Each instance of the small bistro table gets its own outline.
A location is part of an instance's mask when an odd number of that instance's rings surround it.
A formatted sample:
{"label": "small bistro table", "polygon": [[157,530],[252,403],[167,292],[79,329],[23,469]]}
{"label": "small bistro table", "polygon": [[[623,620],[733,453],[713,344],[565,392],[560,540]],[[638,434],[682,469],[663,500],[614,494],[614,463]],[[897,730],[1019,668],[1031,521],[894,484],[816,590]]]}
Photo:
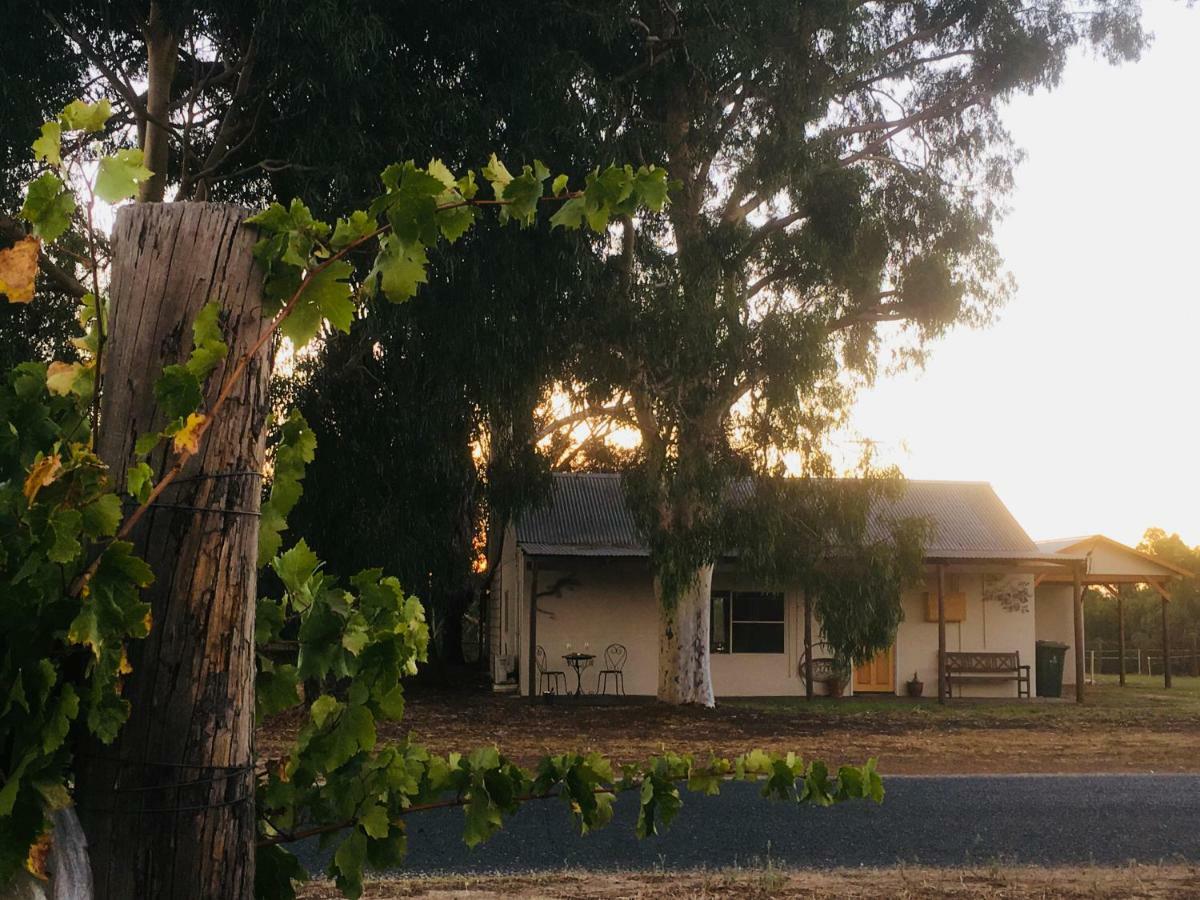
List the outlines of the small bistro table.
{"label": "small bistro table", "polygon": [[563,655],[563,658],[571,668],[575,670],[577,677],[577,688],[573,695],[578,697],[582,695],[582,682],[581,677],[582,669],[588,667],[596,657],[592,654],[574,652]]}

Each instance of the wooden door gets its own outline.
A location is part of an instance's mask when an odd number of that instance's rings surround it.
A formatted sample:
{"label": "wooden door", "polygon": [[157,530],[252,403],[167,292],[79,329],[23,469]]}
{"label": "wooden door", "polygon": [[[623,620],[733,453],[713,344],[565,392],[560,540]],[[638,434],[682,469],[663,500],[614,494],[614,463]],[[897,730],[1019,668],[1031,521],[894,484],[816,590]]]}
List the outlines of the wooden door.
{"label": "wooden door", "polygon": [[881,693],[894,693],[895,687],[893,656],[893,648],[889,647],[867,663],[856,667],[854,675],[854,689],[856,693],[876,692]]}

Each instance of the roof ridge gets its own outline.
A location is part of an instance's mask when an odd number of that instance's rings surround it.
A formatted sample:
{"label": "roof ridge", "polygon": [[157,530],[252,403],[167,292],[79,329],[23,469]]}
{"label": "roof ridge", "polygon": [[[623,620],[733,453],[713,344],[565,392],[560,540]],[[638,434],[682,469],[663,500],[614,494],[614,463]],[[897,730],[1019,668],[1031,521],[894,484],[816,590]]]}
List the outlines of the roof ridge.
{"label": "roof ridge", "polygon": [[[914,484],[970,486],[985,486],[995,490],[990,481],[975,479],[933,479],[911,478],[902,476],[902,480],[906,483]],[[552,472],[553,478],[602,478],[607,479],[622,478],[628,473],[622,472],[580,471]],[[818,476],[813,480],[840,481],[858,481],[862,479],[857,476]],[[785,480],[800,480],[803,476],[786,476],[780,476]],[[758,476],[752,474],[737,477],[751,479]]]}

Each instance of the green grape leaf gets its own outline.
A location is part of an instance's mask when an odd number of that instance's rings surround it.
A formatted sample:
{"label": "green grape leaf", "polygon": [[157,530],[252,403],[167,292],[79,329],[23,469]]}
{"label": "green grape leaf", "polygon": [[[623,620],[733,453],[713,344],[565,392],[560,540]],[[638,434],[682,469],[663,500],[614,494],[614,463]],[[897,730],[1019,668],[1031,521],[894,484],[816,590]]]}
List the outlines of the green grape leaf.
{"label": "green grape leaf", "polygon": [[353,272],[352,264],[340,259],[330,264],[310,280],[306,293],[310,293],[324,316],[332,326],[344,333],[349,333],[355,307],[351,298],[352,289],[348,282]]}
{"label": "green grape leaf", "polygon": [[296,857],[280,845],[267,845],[259,844],[256,849],[254,896],[258,898],[272,898],[272,900],[295,900],[294,882],[305,882],[309,880],[308,872]]}
{"label": "green grape leaf", "polygon": [[349,218],[339,218],[336,223],[330,243],[332,250],[338,251],[355,242],[365,238],[374,233],[378,226],[377,220],[365,211],[357,210],[352,212]]}
{"label": "green grape leaf", "polygon": [[634,177],[633,188],[633,193],[638,203],[656,212],[661,211],[668,201],[668,183],[666,169],[653,166],[640,166]]}
{"label": "green grape leaf", "polygon": [[582,198],[573,198],[564,202],[556,212],[550,217],[551,228],[562,227],[570,229],[577,229],[581,227],[585,218],[585,206]]}
{"label": "green grape leaf", "polygon": [[307,584],[317,572],[321,561],[302,538],[297,544],[273,560],[272,567],[290,594],[301,594]]}
{"label": "green grape leaf", "polygon": [[20,212],[21,217],[32,224],[37,235],[47,242],[53,242],[68,229],[76,207],[75,196],[54,173],[46,172],[30,183],[24,203]]}
{"label": "green grape leaf", "polygon": [[65,107],[59,117],[64,130],[71,131],[82,131],[86,133],[94,133],[103,129],[112,113],[111,102],[107,99],[102,99],[93,104],[80,100],[73,101]]}
{"label": "green grape leaf", "polygon": [[66,564],[78,557],[82,549],[79,538],[83,523],[83,515],[79,510],[68,508],[59,508],[51,514],[50,521],[53,537],[53,541],[47,552],[47,557],[53,562]]}
{"label": "green grape leaf", "polygon": [[62,162],[61,155],[61,125],[56,121],[48,121],[41,126],[41,135],[33,142],[32,149],[37,160],[44,161],[51,166],[56,167],[60,166]]}
{"label": "green grape leaf", "polygon": [[390,822],[386,808],[378,804],[370,804],[358,819],[358,823],[369,837],[377,839],[383,839],[387,837],[390,829]]}
{"label": "green grape leaf", "polygon": [[278,639],[286,620],[286,614],[283,604],[276,600],[268,598],[259,598],[256,604],[255,629],[255,644],[261,646],[273,640]]}
{"label": "green grape leaf", "polygon": [[378,276],[381,289],[389,301],[397,303],[406,301],[415,295],[419,284],[427,283],[426,266],[428,261],[424,245],[418,244],[407,244],[393,236],[386,240],[377,257],[371,275]]}
{"label": "green grape leaf", "polygon": [[475,208],[464,204],[445,209],[440,209],[437,214],[437,223],[442,235],[452,244],[456,241],[471,228],[475,221],[477,212]]}
{"label": "green grape leaf", "polygon": [[71,722],[77,717],[80,707],[78,695],[71,683],[62,684],[61,692],[42,734],[42,752],[49,754],[57,750],[65,741],[70,729]]}
{"label": "green grape leaf", "polygon": [[473,170],[468,169],[466,174],[456,181],[456,186],[459,192],[465,199],[470,200],[474,198],[478,190],[478,186],[475,179],[475,174]]}
{"label": "green grape leaf", "polygon": [[102,641],[94,603],[85,602],[68,627],[67,638],[71,643],[90,647],[95,657],[99,658]]}
{"label": "green grape leaf", "polygon": [[505,199],[505,188],[513,179],[512,175],[502,162],[498,158],[496,154],[492,153],[482,172],[484,178],[492,185],[496,200]]}
{"label": "green grape leaf", "polygon": [[453,175],[441,160],[434,158],[430,162],[426,168],[427,173],[438,180],[446,189],[453,189],[456,185],[456,181]]}
{"label": "green grape leaf", "polygon": [[139,185],[154,174],[143,165],[143,151],[139,149],[119,149],[112,156],[104,157],[99,162],[94,190],[97,197],[109,203],[114,203],[131,198],[136,195]]}
{"label": "green grape leaf", "polygon": [[88,706],[87,723],[89,730],[105,744],[111,744],[128,718],[130,706],[129,701],[113,694],[101,694]]}
{"label": "green grape leaf", "polygon": [[203,400],[201,380],[184,365],[172,364],[166,366],[154,386],[154,394],[160,408],[168,419],[173,422],[184,419],[199,408]]}
{"label": "green grape leaf", "polygon": [[[153,473],[149,465],[143,461],[127,469],[126,484],[126,490],[139,504],[146,501],[153,486]],[[155,439],[156,444],[158,436],[154,435]]]}
{"label": "green grape leaf", "polygon": [[219,322],[220,306],[215,302],[210,302],[200,309],[193,324],[193,347],[186,365],[187,370],[202,383],[224,359],[228,352],[228,348],[222,338]]}
{"label": "green grape leaf", "polygon": [[568,182],[568,176],[565,174],[557,175],[552,183],[552,194],[556,196],[562,194],[567,190]]}
{"label": "green grape leaf", "polygon": [[349,900],[357,900],[361,895],[363,887],[362,880],[363,865],[366,859],[367,837],[363,832],[356,828],[349,831],[347,836],[338,847],[329,866],[329,874],[333,876],[337,887]]}
{"label": "green grape leaf", "polygon": [[120,498],[115,494],[103,494],[95,500],[82,508],[83,529],[88,536],[95,538],[108,537],[114,535],[122,517]]}
{"label": "green grape leaf", "polygon": [[283,711],[298,705],[301,701],[298,689],[299,681],[296,666],[280,665],[269,671],[259,671],[255,680],[256,721]]}
{"label": "green grape leaf", "polygon": [[267,565],[277,554],[281,545],[281,532],[287,529],[286,518],[303,494],[302,484],[307,464],[313,460],[317,442],[314,434],[299,411],[293,409],[279,428],[280,438],[276,449],[274,470],[269,497],[261,509],[258,551],[259,567]]}
{"label": "green grape leaf", "polygon": [[328,320],[333,327],[345,333],[349,332],[354,310],[351,285],[346,281],[353,273],[353,265],[343,260],[336,260],[313,275],[299,296],[290,314],[283,321],[280,331],[298,347],[304,346],[318,334],[323,321]]}
{"label": "green grape leaf", "polygon": [[137,456],[144,457],[153,451],[162,439],[163,435],[159,433],[147,433],[139,436],[136,440],[134,449]]}

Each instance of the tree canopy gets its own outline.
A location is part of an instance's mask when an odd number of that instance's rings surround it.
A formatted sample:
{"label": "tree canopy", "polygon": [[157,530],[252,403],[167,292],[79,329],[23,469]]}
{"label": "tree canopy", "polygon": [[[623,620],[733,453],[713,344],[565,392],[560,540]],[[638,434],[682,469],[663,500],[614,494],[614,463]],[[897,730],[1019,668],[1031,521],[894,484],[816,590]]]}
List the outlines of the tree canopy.
{"label": "tree canopy", "polygon": [[[1136,59],[1144,42],[1136,3],[1063,0],[1035,5],[997,0],[780,4],[769,0],[622,3],[578,15],[579,26],[593,37],[580,48],[581,82],[603,115],[620,154],[664,163],[678,183],[663,214],[626,219],[610,261],[622,284],[591,311],[591,333],[580,371],[582,401],[629,420],[641,435],[641,454],[631,498],[650,539],[669,641],[659,649],[676,660],[660,666],[660,698],[711,703],[704,641],[686,636],[685,621],[707,631],[705,572],[721,549],[724,486],[741,469],[833,474],[824,439],[845,417],[857,389],[884,370],[920,362],[932,341],[956,325],[985,323],[1012,289],[993,239],[1019,155],[1002,123],[1003,103],[1010,95],[1054,86],[1073,47],[1092,46],[1114,61]],[[680,636],[694,641],[697,652],[679,651]]]}

